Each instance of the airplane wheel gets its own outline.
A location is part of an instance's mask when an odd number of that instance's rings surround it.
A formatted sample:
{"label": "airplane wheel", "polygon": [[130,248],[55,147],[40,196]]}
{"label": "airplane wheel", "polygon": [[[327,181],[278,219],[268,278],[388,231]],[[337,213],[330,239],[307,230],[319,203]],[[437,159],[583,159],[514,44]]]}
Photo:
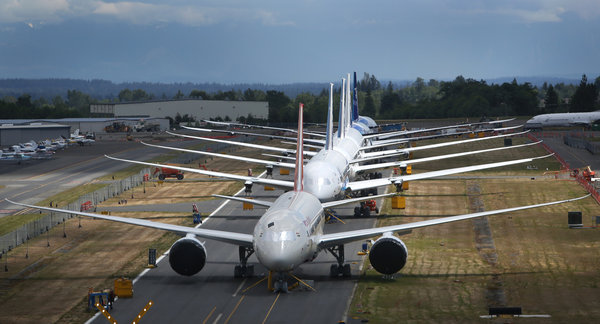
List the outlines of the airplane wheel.
{"label": "airplane wheel", "polygon": [[343,267],[343,276],[346,277],[350,277],[351,275],[351,269],[350,264],[345,264]]}
{"label": "airplane wheel", "polygon": [[363,211],[363,216],[366,217],[370,217],[370,209],[367,207],[365,207]]}
{"label": "airplane wheel", "polygon": [[178,180],[181,180],[185,177],[181,174],[178,174],[177,177]]}
{"label": "airplane wheel", "polygon": [[333,277],[337,277],[339,274],[339,269],[337,264],[332,264],[330,268],[330,276]]}
{"label": "airplane wheel", "polygon": [[252,277],[254,274],[254,265],[248,265],[245,270],[243,274],[244,277]]}
{"label": "airplane wheel", "polygon": [[235,266],[234,269],[234,278],[241,278],[242,276],[242,270],[241,266]]}
{"label": "airplane wheel", "polygon": [[160,181],[165,180],[165,175],[164,174],[160,174],[158,178],[160,179],[158,180],[162,180]]}

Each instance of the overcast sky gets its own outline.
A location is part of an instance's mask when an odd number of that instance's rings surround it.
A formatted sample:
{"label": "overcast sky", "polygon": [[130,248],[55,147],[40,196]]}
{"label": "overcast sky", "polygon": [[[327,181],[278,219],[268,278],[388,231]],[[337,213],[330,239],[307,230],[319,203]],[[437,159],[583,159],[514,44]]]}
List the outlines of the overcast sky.
{"label": "overcast sky", "polygon": [[270,0],[173,0],[169,1],[51,0],[0,0],[0,78],[58,78],[103,79],[114,81],[187,82],[216,82],[225,83],[248,82],[273,83],[336,81],[346,73],[353,71],[372,73],[379,79],[413,80],[417,77],[453,80],[458,74],[476,79],[519,76],[566,76],[579,78],[584,72],[594,79],[600,72],[600,0],[422,0],[406,1],[302,0],[292,1]]}

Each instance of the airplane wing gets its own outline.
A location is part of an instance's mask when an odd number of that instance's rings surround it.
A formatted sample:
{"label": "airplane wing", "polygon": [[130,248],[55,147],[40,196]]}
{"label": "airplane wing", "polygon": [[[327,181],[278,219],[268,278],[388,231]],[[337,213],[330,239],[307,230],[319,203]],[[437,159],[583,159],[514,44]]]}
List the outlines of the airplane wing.
{"label": "airplane wing", "polygon": [[234,180],[249,181],[260,184],[274,186],[287,189],[289,188],[293,188],[293,182],[289,181],[280,180],[274,179],[268,179],[248,176],[244,176],[220,172],[214,171],[201,170],[192,168],[172,165],[166,165],[162,164],[145,162],[125,159],[117,158],[106,155],[104,156],[110,159],[125,162],[138,164],[151,166],[155,167],[175,169],[193,173],[201,174],[209,176],[218,177]]}
{"label": "airplane wing", "polygon": [[[290,137],[277,135],[265,134],[247,132],[243,132],[230,130],[221,130],[211,129],[199,128],[195,127],[181,126],[183,128],[191,130],[198,131],[214,133],[221,133],[233,135],[243,135],[247,136],[266,137],[272,139],[279,139],[295,141],[297,139],[294,137]],[[303,142],[306,142],[324,145],[324,140],[320,139],[319,140],[315,139],[305,138]]]}
{"label": "airplane wing", "polygon": [[[229,126],[248,127],[274,130],[287,132],[298,133],[297,129],[291,129],[274,127],[258,125],[253,125],[236,123],[224,122],[219,122],[207,120],[203,120],[203,122],[210,123],[223,126]],[[306,132],[305,130],[304,134],[309,135],[321,137],[325,137],[325,134],[313,132]]]}
{"label": "airplane wing", "polygon": [[213,194],[212,196],[225,199],[239,201],[254,204],[261,206],[267,207],[271,207],[273,203],[269,201],[260,200],[256,199],[252,199],[235,196],[227,196],[223,195]]}
{"label": "airplane wing", "polygon": [[530,143],[512,146],[495,148],[464,152],[442,155],[423,158],[417,159],[413,159],[402,161],[388,162],[384,163],[361,165],[357,166],[353,166],[354,171],[359,172],[363,172],[369,170],[386,168],[400,166],[404,165],[421,163],[426,162],[451,158],[469,155],[484,153],[495,151],[518,148],[528,146],[535,145],[540,143],[543,141],[539,141]]}
{"label": "airplane wing", "polygon": [[427,145],[397,149],[383,151],[369,152],[362,153],[363,157],[380,156],[384,156],[391,153],[405,152],[409,152],[428,149],[437,148],[455,145],[469,143],[486,140],[495,139],[514,136],[520,135],[530,132],[528,131],[523,131],[523,132],[484,137],[468,139],[464,140],[456,141],[445,142]]}
{"label": "airplane wing", "polygon": [[528,162],[538,159],[546,158],[554,155],[553,153],[545,156],[507,161],[455,168],[421,173],[416,174],[396,176],[394,177],[365,180],[350,182],[347,183],[345,190],[353,191],[384,186],[394,184],[401,183],[405,181],[411,181],[432,178],[448,175],[499,167],[511,165]]}
{"label": "airplane wing", "polygon": [[363,137],[367,139],[376,137],[382,139],[397,136],[401,136],[413,134],[418,133],[448,129],[464,127],[470,127],[487,124],[495,124],[507,122],[514,120],[515,118],[510,119],[502,120],[486,122],[470,123],[456,125],[437,127],[433,128],[421,129],[409,131],[395,131],[383,133],[375,133],[366,135]]}
{"label": "airplane wing", "polygon": [[323,208],[329,208],[336,207],[342,205],[363,201],[385,197],[394,196],[399,194],[396,193],[388,193],[384,194],[376,195],[362,197],[346,199],[334,201],[326,202],[322,203]]}
{"label": "airplane wing", "polygon": [[64,213],[96,218],[117,222],[147,227],[157,229],[165,230],[182,234],[192,234],[204,238],[242,246],[252,246],[253,238],[251,234],[224,231],[190,227],[151,221],[142,219],[115,216],[111,216],[93,213],[81,212],[63,209],[44,207],[20,203],[5,199],[8,202],[16,205],[44,210],[54,212]]}
{"label": "airplane wing", "polygon": [[249,163],[255,163],[265,165],[269,165],[293,169],[295,168],[295,164],[291,163],[280,162],[274,161],[264,160],[252,158],[233,155],[224,154],[194,150],[189,149],[172,147],[150,144],[146,143],[142,141],[141,143],[148,146],[166,149],[186,152],[206,155],[235,160],[243,161]]}
{"label": "airplane wing", "polygon": [[[295,155],[295,150],[291,149],[287,149],[271,146],[255,144],[242,142],[232,141],[195,136],[174,133],[167,131],[168,134],[181,137],[196,139],[205,141],[221,143],[246,147],[270,151],[274,151],[286,154]],[[304,151],[304,154],[311,156],[316,155],[316,152]]]}
{"label": "airplane wing", "polygon": [[[397,195],[397,193],[386,193],[388,194],[383,194],[356,198],[346,199],[322,203],[323,208],[330,208],[362,201]],[[272,202],[254,199],[251,199],[234,196],[230,196],[218,195],[214,194],[211,196],[227,199],[239,201],[258,205],[268,207],[272,206]]]}
{"label": "airplane wing", "polygon": [[479,217],[534,208],[547,206],[580,200],[590,196],[590,194],[584,196],[570,199],[545,203],[496,210],[472,213],[422,221],[404,224],[349,231],[321,235],[319,242],[320,247],[323,248],[351,242],[366,239],[386,233],[391,233],[405,231],[409,231],[413,229],[442,224],[469,219]]}
{"label": "airplane wing", "polygon": [[[430,135],[414,137],[409,137],[392,139],[376,140],[372,140],[370,148],[376,148],[408,142],[412,142],[422,140],[462,135],[471,134],[475,131],[465,131],[461,132],[450,133],[446,134],[442,133]],[[489,129],[483,130],[486,132],[501,132],[505,131],[512,130],[523,127],[523,125],[517,125],[517,126]]]}

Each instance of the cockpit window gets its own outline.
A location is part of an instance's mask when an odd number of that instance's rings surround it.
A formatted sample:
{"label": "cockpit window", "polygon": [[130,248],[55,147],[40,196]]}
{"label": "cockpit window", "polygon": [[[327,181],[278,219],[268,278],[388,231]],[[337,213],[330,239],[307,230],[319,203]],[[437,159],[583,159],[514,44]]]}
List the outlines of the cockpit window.
{"label": "cockpit window", "polygon": [[270,222],[268,225],[268,228],[272,227],[273,225],[274,227],[274,222]]}

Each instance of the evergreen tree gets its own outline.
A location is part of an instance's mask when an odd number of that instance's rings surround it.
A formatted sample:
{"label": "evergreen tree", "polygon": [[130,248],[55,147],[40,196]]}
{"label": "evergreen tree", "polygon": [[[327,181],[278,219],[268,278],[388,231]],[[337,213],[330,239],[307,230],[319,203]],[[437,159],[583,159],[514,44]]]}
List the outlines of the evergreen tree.
{"label": "evergreen tree", "polygon": [[557,93],[554,89],[553,85],[551,83],[547,88],[545,98],[545,102],[544,113],[549,113],[558,112],[559,99]]}

